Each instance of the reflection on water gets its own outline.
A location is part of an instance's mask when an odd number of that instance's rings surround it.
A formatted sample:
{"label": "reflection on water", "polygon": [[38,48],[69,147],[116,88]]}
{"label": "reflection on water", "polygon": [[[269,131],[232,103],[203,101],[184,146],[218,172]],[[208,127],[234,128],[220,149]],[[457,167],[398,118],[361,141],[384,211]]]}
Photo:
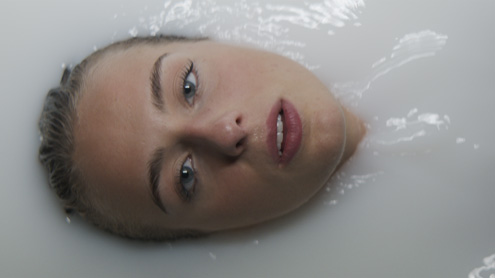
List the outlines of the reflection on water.
{"label": "reflection on water", "polygon": [[[269,12],[276,12],[269,18],[268,22],[280,22],[287,21],[293,24],[310,29],[324,29],[328,25],[339,28],[345,26],[347,21],[352,21],[357,22],[358,18],[358,13],[361,13],[361,8],[364,8],[365,4],[363,0],[327,0],[322,2],[310,3],[301,3],[305,7],[290,6],[286,5],[266,5],[266,10]],[[327,34],[334,34],[333,30],[329,30]]]}
{"label": "reflection on water", "polygon": [[392,117],[386,120],[385,125],[387,127],[387,131],[386,131],[371,140],[381,145],[391,145],[403,142],[408,142],[420,137],[427,135],[427,133],[435,132],[449,129],[450,121],[450,117],[446,115],[441,116],[435,113],[422,113],[413,118],[413,116],[417,114],[419,110],[414,108],[409,111],[405,117]]}
{"label": "reflection on water", "polygon": [[345,171],[340,171],[333,175],[325,188],[325,191],[330,194],[330,199],[323,201],[323,205],[336,205],[338,202],[338,198],[340,195],[344,195],[346,191],[375,182],[378,176],[379,176],[385,173],[383,171],[379,171],[371,173],[363,174],[352,174],[348,175]]}
{"label": "reflection on water", "polygon": [[[199,32],[210,35],[213,33],[222,37],[234,38],[241,35],[241,31],[253,31],[262,36],[282,36],[288,32],[288,28],[280,24],[287,23],[309,29],[327,29],[329,33],[333,33],[332,28],[341,28],[348,22],[358,23],[358,15],[365,6],[364,0],[332,0],[305,2],[295,2],[289,5],[281,1],[274,1],[270,3],[254,1],[245,1],[229,2],[209,0],[198,1],[186,0],[181,1],[175,0],[169,0],[164,3],[163,8],[157,14],[139,18],[139,27],[148,34],[154,35],[165,29],[170,29],[168,24],[175,28],[181,28],[200,21]],[[236,29],[222,23],[227,22],[239,22],[241,18],[244,24]],[[144,6],[143,12],[148,11],[148,6]],[[137,35],[137,29],[134,30],[131,35]]]}
{"label": "reflection on water", "polygon": [[[304,55],[298,50],[305,46],[306,42],[295,40],[289,33],[298,27],[319,32],[324,29],[328,34],[335,34],[337,28],[341,28],[350,23],[355,26],[360,26],[358,15],[362,13],[365,6],[364,0],[332,0],[303,2],[295,1],[289,5],[284,1],[270,1],[269,3],[261,1],[225,1],[205,0],[201,1],[183,0],[167,0],[162,7],[152,9],[145,5],[141,11],[141,15],[137,23],[129,29],[129,34],[133,36],[144,35],[155,35],[161,33],[179,33],[194,36],[206,36],[218,39],[250,44],[274,51],[304,64]],[[116,13],[112,19],[116,20],[120,17]]]}
{"label": "reflection on water", "polygon": [[439,34],[430,30],[423,30],[423,31],[407,34],[400,38],[395,46],[393,46],[391,54],[381,58],[371,65],[371,73],[362,80],[349,82],[339,83],[334,84],[332,89],[343,102],[349,105],[357,106],[358,102],[362,97],[364,92],[368,90],[373,82],[384,75],[395,69],[415,60],[433,56],[444,47],[448,39],[448,35]]}

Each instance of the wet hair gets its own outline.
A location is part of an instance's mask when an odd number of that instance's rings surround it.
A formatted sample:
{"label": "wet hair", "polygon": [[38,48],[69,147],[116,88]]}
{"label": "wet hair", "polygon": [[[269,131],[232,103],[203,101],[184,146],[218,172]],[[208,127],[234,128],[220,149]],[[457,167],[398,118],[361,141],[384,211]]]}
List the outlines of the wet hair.
{"label": "wet hair", "polygon": [[41,144],[39,148],[39,159],[47,170],[49,183],[63,203],[66,213],[77,212],[84,218],[103,229],[128,238],[152,240],[168,240],[186,237],[195,237],[203,234],[202,232],[193,230],[165,230],[134,223],[127,223],[113,215],[106,214],[99,210],[95,200],[91,200],[88,190],[88,182],[74,161],[74,124],[77,119],[77,106],[83,90],[87,76],[97,62],[106,54],[114,51],[123,50],[139,45],[168,43],[179,41],[193,41],[204,40],[204,38],[189,38],[174,36],[153,36],[151,37],[136,37],[114,43],[102,49],[95,51],[72,69],[65,68],[59,86],[49,91],[45,100],[39,124],[39,130],[41,134]]}

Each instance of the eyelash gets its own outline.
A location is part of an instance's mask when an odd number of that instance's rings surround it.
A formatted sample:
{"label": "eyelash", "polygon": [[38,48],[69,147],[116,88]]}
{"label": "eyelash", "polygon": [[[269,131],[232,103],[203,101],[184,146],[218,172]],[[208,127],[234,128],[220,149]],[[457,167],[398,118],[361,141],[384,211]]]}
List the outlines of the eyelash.
{"label": "eyelash", "polygon": [[194,71],[194,64],[192,60],[188,60],[188,63],[182,71],[181,79],[182,79],[184,83],[186,79],[189,74]]}
{"label": "eyelash", "polygon": [[[175,180],[174,178],[175,189],[178,195],[185,202],[190,202],[193,197],[194,197],[198,180],[198,176],[191,156],[187,156],[174,170]],[[179,85],[178,92],[180,95],[180,99],[184,100],[188,106],[193,106],[196,98],[199,94],[198,90],[199,84],[199,80],[197,71],[192,60],[188,60],[188,62],[182,71],[181,76],[182,81]],[[192,171],[187,176],[183,176],[184,172],[182,172],[188,168]],[[186,89],[186,84],[194,86]],[[188,180],[191,176],[192,175],[192,181]],[[187,95],[192,93],[192,97]]]}
{"label": "eyelash", "polygon": [[181,81],[179,92],[184,93],[184,87],[190,74],[193,74],[194,79],[196,83],[195,85],[195,89],[193,99],[191,103],[186,99],[186,101],[189,105],[193,105],[194,104],[194,100],[199,94],[198,88],[200,83],[199,81],[198,72],[196,68],[195,69],[194,64],[192,60],[188,60],[188,64],[184,68],[181,77],[182,83]]}
{"label": "eyelash", "polygon": [[[196,185],[198,181],[198,175],[193,163],[192,160],[191,156],[187,156],[176,168],[175,171],[175,180],[174,178],[175,187],[176,191],[183,201],[188,202],[191,200],[195,193],[196,187]],[[181,176],[182,170],[187,160],[191,160],[191,168],[195,179],[192,187],[189,191],[185,189],[183,184],[181,182]]]}

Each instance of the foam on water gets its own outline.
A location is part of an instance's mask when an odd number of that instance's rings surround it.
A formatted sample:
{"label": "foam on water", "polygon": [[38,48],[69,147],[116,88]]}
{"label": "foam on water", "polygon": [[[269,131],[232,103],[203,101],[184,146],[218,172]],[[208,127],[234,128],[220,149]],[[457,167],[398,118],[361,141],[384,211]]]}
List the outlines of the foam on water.
{"label": "foam on water", "polygon": [[[495,250],[494,233],[495,157],[493,118],[495,59],[494,2],[480,0],[466,1],[429,0],[411,1],[318,0],[222,1],[218,0],[78,1],[52,0],[42,4],[31,0],[30,9],[16,2],[0,4],[0,25],[8,35],[0,53],[2,76],[0,102],[3,106],[1,124],[6,131],[1,146],[2,161],[1,218],[6,220],[1,230],[0,273],[6,277],[317,277],[494,277],[493,256],[485,257],[484,266],[473,269],[483,257]],[[349,107],[365,121],[368,132],[354,157],[336,173],[320,193],[304,207],[286,217],[255,228],[216,235],[199,240],[164,243],[130,242],[99,232],[74,215],[66,216],[46,184],[46,178],[35,159],[39,135],[36,131],[36,122],[45,92],[58,83],[62,68],[76,63],[89,53],[111,42],[132,36],[162,34],[201,36],[259,47],[282,54],[308,67]]]}
{"label": "foam on water", "polygon": [[483,259],[484,265],[478,268],[473,269],[469,274],[469,278],[495,278],[495,254],[492,255],[487,257]]}

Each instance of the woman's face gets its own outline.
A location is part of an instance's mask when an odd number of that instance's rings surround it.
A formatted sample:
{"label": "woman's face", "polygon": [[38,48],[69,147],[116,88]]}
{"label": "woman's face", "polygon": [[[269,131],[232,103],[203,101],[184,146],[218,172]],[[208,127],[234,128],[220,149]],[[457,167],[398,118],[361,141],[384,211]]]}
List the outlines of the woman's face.
{"label": "woman's face", "polygon": [[78,120],[75,127],[75,162],[85,175],[90,193],[102,211],[134,223],[145,223],[169,229],[193,229],[212,231],[250,225],[282,215],[298,207],[309,199],[327,180],[340,162],[345,143],[345,123],[342,109],[324,85],[309,71],[295,62],[271,53],[208,41],[136,46],[105,55],[96,65],[86,80],[78,107]]}

